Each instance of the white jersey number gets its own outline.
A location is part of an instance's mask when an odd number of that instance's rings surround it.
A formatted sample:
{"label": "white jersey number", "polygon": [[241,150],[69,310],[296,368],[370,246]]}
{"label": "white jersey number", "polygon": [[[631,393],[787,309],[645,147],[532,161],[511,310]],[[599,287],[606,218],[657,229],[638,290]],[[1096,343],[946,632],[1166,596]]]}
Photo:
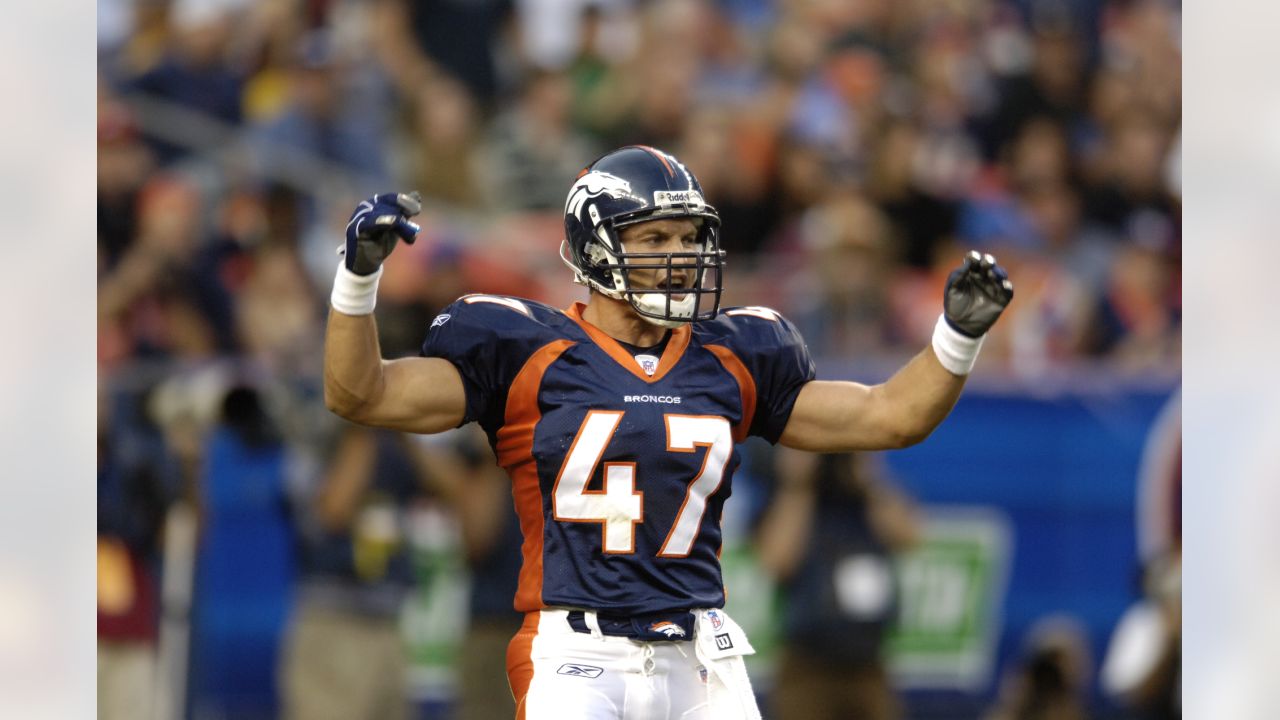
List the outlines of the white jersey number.
{"label": "white jersey number", "polygon": [[[624,413],[620,411],[590,411],[584,420],[557,477],[553,492],[553,513],[557,521],[602,523],[603,549],[606,554],[634,553],[635,526],[643,521],[643,493],[635,489],[635,463],[613,462],[604,464],[604,490],[587,490],[587,486]],[[666,420],[667,450],[673,452],[696,452],[700,446],[707,449],[699,472],[689,483],[684,501],[659,553],[660,557],[678,558],[688,556],[699,531],[709,496],[719,488],[731,453],[733,439],[728,419],[716,416],[667,415]]]}
{"label": "white jersey number", "polygon": [[643,496],[635,488],[635,467],[633,463],[606,463],[604,470],[604,492],[587,490],[587,485],[624,413],[620,411],[589,411],[560,470],[553,490],[553,512],[557,521],[603,522],[603,553],[634,553],[634,528],[643,518]]}

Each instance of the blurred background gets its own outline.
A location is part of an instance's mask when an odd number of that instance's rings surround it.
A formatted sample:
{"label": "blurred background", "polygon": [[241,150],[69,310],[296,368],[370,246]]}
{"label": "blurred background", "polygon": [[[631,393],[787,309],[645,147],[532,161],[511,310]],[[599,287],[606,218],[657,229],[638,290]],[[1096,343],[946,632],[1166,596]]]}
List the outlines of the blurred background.
{"label": "blurred background", "polygon": [[426,201],[418,243],[397,250],[383,277],[377,312],[385,355],[414,354],[437,310],[464,292],[510,293],[563,307],[583,296],[558,258],[564,193],[579,169],[616,145],[645,142],[687,162],[720,212],[728,260],[726,304],[771,305],[798,323],[825,377],[879,381],[927,343],[939,310],[944,277],[969,247],[996,254],[1016,282],[1017,298],[991,336],[955,413],[925,444],[893,454],[815,457],[748,443],[725,520],[728,605],[761,650],[749,666],[767,716],[900,718],[1179,718],[1181,581],[1181,3],[1149,0],[99,0],[97,50],[98,716],[139,718],[511,717],[501,656],[518,620],[510,609],[519,540],[508,492],[485,443],[466,431],[423,439],[355,428],[326,412],[319,394],[324,315],[344,224],[356,202],[378,191],[420,189]]}

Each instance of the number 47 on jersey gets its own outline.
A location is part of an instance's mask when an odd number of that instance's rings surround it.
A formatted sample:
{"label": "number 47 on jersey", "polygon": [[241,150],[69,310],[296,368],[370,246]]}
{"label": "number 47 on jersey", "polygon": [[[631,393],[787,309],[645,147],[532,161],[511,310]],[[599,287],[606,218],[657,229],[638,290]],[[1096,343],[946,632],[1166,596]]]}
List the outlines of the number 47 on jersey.
{"label": "number 47 on jersey", "polygon": [[[560,470],[553,492],[553,510],[556,521],[602,523],[603,552],[607,554],[634,553],[635,526],[644,521],[644,494],[636,489],[636,467],[634,462],[605,462],[603,490],[588,490],[587,486],[624,414],[620,411],[593,410],[587,414]],[[707,449],[700,471],[689,483],[683,503],[658,555],[659,557],[678,558],[689,554],[700,528],[708,497],[719,488],[732,450],[733,441],[730,423],[724,417],[666,414],[666,444],[668,452],[696,452],[699,447]]]}

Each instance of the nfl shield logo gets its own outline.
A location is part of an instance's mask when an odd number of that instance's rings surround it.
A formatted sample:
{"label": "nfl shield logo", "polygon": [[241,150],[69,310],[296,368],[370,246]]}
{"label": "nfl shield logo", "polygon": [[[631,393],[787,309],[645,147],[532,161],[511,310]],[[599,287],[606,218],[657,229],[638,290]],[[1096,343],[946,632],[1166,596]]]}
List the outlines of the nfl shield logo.
{"label": "nfl shield logo", "polygon": [[707,616],[712,625],[713,629],[718,630],[723,626],[723,619],[717,611],[713,610],[708,610]]}
{"label": "nfl shield logo", "polygon": [[645,373],[649,376],[653,376],[659,364],[659,358],[651,355],[643,354],[635,356],[635,359]]}

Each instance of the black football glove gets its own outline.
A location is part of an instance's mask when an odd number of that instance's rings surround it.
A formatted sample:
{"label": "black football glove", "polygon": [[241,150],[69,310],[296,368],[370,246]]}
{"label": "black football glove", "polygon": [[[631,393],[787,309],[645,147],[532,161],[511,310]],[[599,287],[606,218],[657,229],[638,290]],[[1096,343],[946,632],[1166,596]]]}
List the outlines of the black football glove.
{"label": "black football glove", "polygon": [[944,295],[944,315],[947,322],[952,328],[966,336],[974,338],[983,336],[994,324],[1013,297],[1014,291],[1006,271],[998,265],[993,255],[970,251],[966,256],[962,265],[948,275]]}
{"label": "black football glove", "polygon": [[420,227],[408,219],[421,211],[421,195],[417,192],[406,193],[383,193],[361,202],[354,211],[346,227],[346,240],[342,250],[346,268],[357,275],[369,275],[375,273],[394,248],[399,239],[411,245],[415,240]]}

